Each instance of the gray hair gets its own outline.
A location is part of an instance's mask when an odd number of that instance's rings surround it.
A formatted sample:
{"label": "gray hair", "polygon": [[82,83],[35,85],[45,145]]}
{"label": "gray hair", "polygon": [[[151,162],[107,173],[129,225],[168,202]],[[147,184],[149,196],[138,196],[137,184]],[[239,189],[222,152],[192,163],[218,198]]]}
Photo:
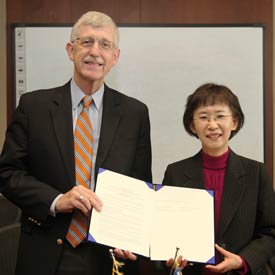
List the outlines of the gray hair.
{"label": "gray hair", "polygon": [[91,26],[93,28],[101,28],[107,26],[112,26],[114,30],[114,41],[113,41],[116,47],[118,47],[119,41],[119,32],[118,28],[116,24],[112,19],[112,18],[105,14],[100,12],[93,11],[89,11],[81,16],[74,25],[71,32],[70,40],[72,41],[78,38],[78,31],[80,26],[85,25]]}

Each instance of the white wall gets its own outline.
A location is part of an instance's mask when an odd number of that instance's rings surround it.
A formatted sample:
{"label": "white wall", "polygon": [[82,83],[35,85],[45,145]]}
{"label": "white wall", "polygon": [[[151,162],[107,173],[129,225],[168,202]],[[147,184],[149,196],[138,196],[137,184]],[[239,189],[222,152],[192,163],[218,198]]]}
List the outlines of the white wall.
{"label": "white wall", "polygon": [[[261,27],[217,27],[213,28],[205,27],[120,27],[120,43],[121,53],[119,64],[114,67],[106,79],[107,84],[124,93],[139,99],[147,104],[150,112],[153,159],[153,178],[155,183],[161,183],[167,164],[192,155],[200,149],[202,145],[184,131],[182,117],[187,96],[193,92],[197,87],[207,82],[215,82],[229,86],[239,97],[246,119],[245,126],[235,138],[230,142],[231,148],[240,154],[260,161],[264,159],[263,144],[264,140],[263,113],[263,32]],[[69,38],[71,27],[29,27],[16,29],[16,68],[17,98],[23,93],[38,89],[52,87],[66,83],[72,74],[73,64],[68,58],[64,47]]]}
{"label": "white wall", "polygon": [[[7,99],[6,90],[7,92],[6,77],[6,0],[0,0],[0,84],[1,82],[0,96],[1,100],[0,101],[0,149],[3,143],[6,126],[7,112],[7,105],[6,103]],[[275,79],[275,31],[273,33],[273,79]],[[274,94],[275,86],[275,81],[273,81],[273,108],[275,111],[275,92]],[[275,138],[275,112],[273,112],[274,118],[273,117],[274,125],[273,129],[274,131],[273,137]],[[273,18],[275,14],[275,5],[273,5]],[[273,146],[274,150],[273,155],[273,159],[275,159],[275,146]],[[275,20],[273,20],[273,29],[275,30]],[[273,163],[274,165],[273,169],[275,172],[275,160]],[[275,186],[275,180],[274,182],[274,188]]]}

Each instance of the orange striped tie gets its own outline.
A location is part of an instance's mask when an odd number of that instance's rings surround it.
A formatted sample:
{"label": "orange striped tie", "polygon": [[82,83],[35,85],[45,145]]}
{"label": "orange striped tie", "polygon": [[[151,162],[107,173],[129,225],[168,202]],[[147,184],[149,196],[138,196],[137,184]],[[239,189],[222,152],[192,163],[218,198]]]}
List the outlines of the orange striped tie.
{"label": "orange striped tie", "polygon": [[[90,188],[91,175],[93,150],[92,149],[93,140],[92,133],[92,126],[89,117],[88,113],[89,107],[92,101],[92,96],[85,96],[82,100],[83,108],[81,112],[78,117],[75,128],[74,139],[75,163],[76,185],[81,185]],[[81,241],[85,240],[87,236],[88,228],[88,219],[81,211],[76,209],[74,211],[72,220],[68,231],[66,237],[70,244],[75,247],[81,243]]]}

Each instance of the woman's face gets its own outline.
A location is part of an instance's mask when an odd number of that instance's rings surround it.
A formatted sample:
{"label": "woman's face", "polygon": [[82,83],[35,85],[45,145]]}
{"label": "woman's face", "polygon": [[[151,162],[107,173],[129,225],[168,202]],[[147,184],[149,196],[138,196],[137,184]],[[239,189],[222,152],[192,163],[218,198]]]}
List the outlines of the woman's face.
{"label": "woman's face", "polygon": [[238,121],[232,116],[232,112],[228,105],[224,104],[213,104],[215,105],[201,106],[195,110],[193,117],[193,121],[190,127],[193,133],[197,135],[200,140],[202,144],[202,148],[204,152],[212,156],[218,156],[224,154],[228,149],[228,145],[232,130],[233,131],[238,127]]}

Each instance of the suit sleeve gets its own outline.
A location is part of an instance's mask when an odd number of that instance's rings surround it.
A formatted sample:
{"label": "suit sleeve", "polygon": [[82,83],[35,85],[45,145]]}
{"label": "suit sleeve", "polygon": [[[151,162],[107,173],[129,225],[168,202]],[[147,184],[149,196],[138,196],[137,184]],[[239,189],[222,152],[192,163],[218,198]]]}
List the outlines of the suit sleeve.
{"label": "suit sleeve", "polygon": [[151,170],[152,160],[151,146],[150,127],[149,115],[147,107],[146,107],[144,112],[143,115],[142,123],[140,129],[139,137],[137,146],[135,159],[132,173],[133,177],[140,179],[145,181],[152,182],[152,174]]}
{"label": "suit sleeve", "polygon": [[19,105],[14,114],[13,119],[7,130],[5,140],[0,158],[0,192],[4,194],[9,199],[19,207],[21,208],[24,214],[37,218],[39,220],[43,220],[47,218],[50,206],[54,198],[60,193],[53,188],[32,176],[31,168],[29,164],[30,162],[29,138],[31,125],[29,125],[28,112],[29,101],[27,100],[29,97],[22,96]]}
{"label": "suit sleeve", "polygon": [[254,233],[254,238],[240,251],[239,255],[245,259],[251,269],[252,273],[257,272],[258,268],[275,254],[275,195],[271,183],[268,179],[267,173],[265,169],[263,164],[261,164],[259,170],[259,184],[257,210],[257,215]]}

